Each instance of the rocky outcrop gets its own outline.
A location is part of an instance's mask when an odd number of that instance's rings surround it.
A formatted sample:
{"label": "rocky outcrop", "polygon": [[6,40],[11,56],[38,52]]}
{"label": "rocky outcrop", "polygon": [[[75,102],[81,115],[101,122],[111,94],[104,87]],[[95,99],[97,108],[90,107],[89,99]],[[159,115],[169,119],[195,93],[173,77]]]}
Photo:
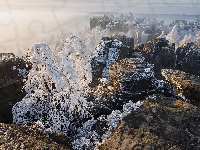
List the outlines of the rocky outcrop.
{"label": "rocky outcrop", "polygon": [[192,105],[187,103],[180,100],[176,100],[158,95],[154,95],[145,100],[142,106],[136,110],[131,112],[130,114],[123,118],[121,122],[116,129],[111,135],[99,148],[100,150],[121,149],[128,149],[126,150],[135,149],[142,149],[146,150],[153,149],[191,149],[195,150],[200,149],[200,134],[199,130],[200,122],[199,123],[200,115],[200,109]]}
{"label": "rocky outcrop", "polygon": [[90,85],[95,86],[99,84],[98,79],[103,77],[109,79],[109,75],[108,72],[110,65],[119,60],[132,57],[133,51],[134,53],[134,40],[125,36],[114,36],[110,38],[106,37],[102,38],[102,40],[98,46],[96,47],[94,52],[91,57],[92,75],[92,84]]}
{"label": "rocky outcrop", "polygon": [[194,43],[188,43],[182,46],[177,48],[176,53],[177,56],[176,69],[183,71],[187,73],[193,74],[197,76],[200,76],[200,51],[199,47],[194,45]]}
{"label": "rocky outcrop", "polygon": [[140,45],[136,46],[135,50],[140,52],[144,55],[143,56],[148,63],[154,64],[154,69],[153,69],[155,73],[155,77],[156,77],[160,79],[162,78],[160,73],[161,69],[174,69],[176,64],[175,46],[174,44],[170,45],[168,41],[164,38],[157,38],[150,41],[145,44]]}
{"label": "rocky outcrop", "polygon": [[24,59],[15,57],[13,54],[7,54],[3,53],[5,54],[1,54],[0,68],[1,71],[0,76],[0,122],[7,123],[12,123],[12,107],[16,102],[21,101],[21,100],[25,95],[25,93],[22,88],[24,84],[23,80],[26,79],[26,76],[31,67],[31,64],[25,61]]}
{"label": "rocky outcrop", "polygon": [[148,89],[149,86],[153,84],[152,81],[153,77],[154,79],[153,65],[151,64],[144,64],[143,61],[144,60],[141,56],[141,58],[137,57],[139,58],[134,58],[124,59],[117,62],[111,65],[109,69],[109,73],[111,80],[115,86],[119,91],[128,91],[132,93],[138,93],[142,91],[142,89]]}
{"label": "rocky outcrop", "polygon": [[150,94],[157,94],[160,92],[166,96],[172,96],[174,95],[173,91],[168,83],[164,81],[158,80],[154,77],[154,72],[153,70],[154,66],[153,64],[145,63],[144,60],[144,56],[143,58],[139,52],[138,55],[140,57],[125,59],[119,61],[110,66],[109,71],[110,76],[113,87],[122,93],[130,93],[133,95],[135,95],[133,99],[139,100],[140,98],[143,99],[145,95],[146,96]]}
{"label": "rocky outcrop", "polygon": [[[6,124],[0,123],[0,149],[34,149],[32,150],[41,149],[53,149],[68,150],[72,149],[68,142],[69,142],[66,137],[65,137],[60,134],[53,134],[48,137],[42,134],[33,127],[19,125],[13,124]],[[62,144],[64,143],[65,145]]]}
{"label": "rocky outcrop", "polygon": [[195,105],[198,106],[200,106],[200,77],[193,75],[189,74],[179,70],[163,69],[162,72],[162,74],[166,79],[168,81],[173,85],[175,91],[179,97],[186,101],[190,102]]}
{"label": "rocky outcrop", "polygon": [[88,100],[93,102],[95,111],[91,113],[99,116],[103,114],[106,115],[110,114],[115,109],[121,110],[124,104],[130,101],[136,102],[142,99],[145,99],[146,96],[154,94],[162,94],[169,97],[176,97],[172,87],[168,82],[161,80],[157,80],[154,76],[153,65],[144,62],[144,59],[139,52],[137,55],[138,57],[133,58],[129,58],[123,59],[114,63],[110,66],[109,71],[110,81],[106,81],[106,79],[101,79],[99,85],[93,88],[88,99]]}

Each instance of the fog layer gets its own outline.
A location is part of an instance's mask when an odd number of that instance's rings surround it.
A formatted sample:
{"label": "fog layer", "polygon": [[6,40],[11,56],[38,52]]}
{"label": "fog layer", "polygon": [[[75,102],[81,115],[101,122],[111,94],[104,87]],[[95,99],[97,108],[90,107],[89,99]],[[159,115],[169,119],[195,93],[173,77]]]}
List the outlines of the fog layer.
{"label": "fog layer", "polygon": [[148,0],[142,1],[136,0],[132,1],[130,0],[122,1],[114,0],[116,1],[107,0],[109,1],[101,0],[94,1],[90,0],[78,0],[74,1],[70,0],[69,1],[61,0],[43,0],[42,2],[38,0],[5,0],[0,2],[0,34],[1,32],[0,41],[0,52],[9,52],[20,53],[20,51],[25,51],[29,48],[32,43],[37,42],[51,42],[58,35],[62,32],[62,33],[78,31],[85,29],[85,26],[89,28],[89,19],[95,12],[99,12],[126,13],[131,12],[134,14],[150,14],[156,18],[160,14],[189,14],[196,15],[198,20],[198,16],[200,13],[198,10],[200,6],[199,2],[195,1],[186,1],[186,0],[181,3],[178,1],[163,0],[162,3],[158,3],[158,1],[154,0]]}

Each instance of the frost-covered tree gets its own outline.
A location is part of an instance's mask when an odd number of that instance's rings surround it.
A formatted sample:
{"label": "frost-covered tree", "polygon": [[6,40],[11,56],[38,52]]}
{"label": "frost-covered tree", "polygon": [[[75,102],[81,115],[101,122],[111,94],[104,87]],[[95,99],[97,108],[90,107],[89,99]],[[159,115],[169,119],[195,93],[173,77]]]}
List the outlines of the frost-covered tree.
{"label": "frost-covered tree", "polygon": [[193,38],[191,34],[186,34],[182,40],[180,41],[180,45],[182,45],[186,44],[190,42],[193,42]]}
{"label": "frost-covered tree", "polygon": [[160,38],[165,38],[165,40],[167,36],[166,35],[164,31],[162,31],[161,35],[157,37]]}
{"label": "frost-covered tree", "polygon": [[194,37],[194,40],[195,44],[200,45],[200,31],[198,31]]}
{"label": "frost-covered tree", "polygon": [[95,48],[99,43],[101,41],[102,37],[107,37],[111,36],[110,31],[108,28],[104,29],[102,27],[98,26],[94,28],[90,31],[85,31],[81,33],[81,36],[87,48],[89,54],[93,54],[92,53]]}
{"label": "frost-covered tree", "polygon": [[172,29],[170,33],[167,35],[166,39],[171,43],[175,43],[176,46],[179,46],[180,38],[181,38],[180,35],[178,28],[178,25],[175,25]]}
{"label": "frost-covered tree", "polygon": [[35,44],[31,46],[29,53],[29,60],[32,64],[32,69],[28,75],[28,79],[25,86],[26,96],[19,102],[14,105],[12,110],[13,116],[13,122],[19,124],[36,123],[34,122],[40,121],[45,127],[49,127],[52,131],[57,132],[63,132],[65,135],[70,127],[71,131],[76,128],[72,123],[77,119],[86,118],[90,116],[87,110],[88,104],[84,96],[88,91],[89,88],[88,85],[91,81],[91,73],[90,60],[89,60],[86,48],[83,42],[78,36],[72,35],[59,43],[55,43],[55,49],[50,49],[47,44]]}
{"label": "frost-covered tree", "polygon": [[144,31],[141,33],[141,43],[143,43],[143,44],[147,42],[148,36],[148,34],[145,34]]}

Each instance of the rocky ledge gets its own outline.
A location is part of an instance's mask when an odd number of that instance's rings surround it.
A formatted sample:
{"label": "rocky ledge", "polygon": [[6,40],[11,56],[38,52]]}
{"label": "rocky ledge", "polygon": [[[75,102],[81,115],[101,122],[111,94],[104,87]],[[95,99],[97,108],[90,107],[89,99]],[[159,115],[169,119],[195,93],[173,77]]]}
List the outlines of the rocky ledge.
{"label": "rocky ledge", "polygon": [[123,118],[121,122],[115,130],[111,135],[99,148],[101,150],[119,149],[128,150],[132,149],[136,150],[151,150],[156,149],[163,150],[161,149],[180,150],[186,150],[191,149],[196,150],[200,149],[200,109],[188,103],[184,102],[180,100],[175,100],[171,98],[164,97],[160,95],[154,95],[148,97],[144,102],[142,106],[135,111],[132,111],[130,114]]}

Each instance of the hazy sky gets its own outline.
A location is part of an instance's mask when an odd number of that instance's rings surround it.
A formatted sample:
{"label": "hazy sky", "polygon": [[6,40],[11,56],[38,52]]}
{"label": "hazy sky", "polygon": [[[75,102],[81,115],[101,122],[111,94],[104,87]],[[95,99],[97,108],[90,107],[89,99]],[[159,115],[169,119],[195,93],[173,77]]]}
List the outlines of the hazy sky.
{"label": "hazy sky", "polygon": [[200,0],[0,0],[0,52],[5,52],[16,51],[15,48],[20,47],[27,49],[32,43],[36,41],[40,42],[43,41],[48,42],[52,34],[54,35],[62,30],[68,31],[73,30],[80,30],[89,24],[89,18],[93,12],[110,12],[127,13],[131,12],[136,14],[140,13],[145,14],[151,14],[156,17],[157,14],[181,14],[200,15]]}
{"label": "hazy sky", "polygon": [[163,13],[168,14],[175,13],[194,14],[194,15],[199,12],[198,9],[200,6],[200,1],[198,0],[0,0],[0,8],[1,8],[0,12],[4,12],[2,11],[8,12],[8,10],[12,11],[14,9],[18,9],[25,10],[23,9],[34,10],[46,10],[48,11],[52,9],[52,7],[61,7],[57,10],[73,11],[78,12],[85,12],[102,11],[111,12],[115,11],[120,12],[129,12],[129,11],[137,13],[149,13],[149,9],[150,9],[150,13],[154,8],[155,13]]}

